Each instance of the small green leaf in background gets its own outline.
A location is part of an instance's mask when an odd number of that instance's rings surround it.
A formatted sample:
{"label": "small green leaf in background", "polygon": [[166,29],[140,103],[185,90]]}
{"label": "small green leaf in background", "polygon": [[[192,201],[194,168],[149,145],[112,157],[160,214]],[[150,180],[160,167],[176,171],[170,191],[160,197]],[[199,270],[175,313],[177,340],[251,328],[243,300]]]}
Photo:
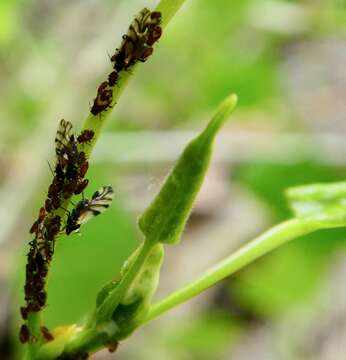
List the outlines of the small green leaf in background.
{"label": "small green leaf in background", "polygon": [[[273,253],[265,256],[237,274],[229,283],[229,291],[244,310],[248,310],[261,317],[271,318],[280,316],[300,305],[309,304],[322,286],[323,281],[335,254],[346,246],[346,231],[343,227],[323,230],[302,236],[298,241],[290,242]],[[240,167],[233,176],[248,189],[271,210],[272,222],[282,221],[292,216],[293,203],[303,199],[300,189],[309,188],[309,185],[297,186],[303,184],[309,184],[313,182],[340,182],[345,176],[343,169],[325,165],[318,162],[314,159],[305,159],[293,164],[262,163],[260,156],[257,161]],[[285,191],[288,187],[295,190],[288,190],[290,205],[285,197]],[[308,200],[308,192],[305,199]]]}
{"label": "small green leaf in background", "polygon": [[139,226],[146,238],[154,242],[158,241],[163,243],[174,244],[178,242],[184,229],[195,199],[204,178],[209,165],[214,140],[217,133],[227,119],[228,115],[233,111],[237,102],[237,97],[233,94],[226,98],[221,104],[217,110],[215,115],[204,131],[196,138],[189,143],[166,180],[160,191],[149,207],[145,211],[139,220]]}
{"label": "small green leaf in background", "polygon": [[336,182],[338,183],[314,184],[289,188],[286,192],[287,198],[296,217],[313,217],[322,221],[330,221],[334,224],[335,222],[340,223],[340,226],[344,226],[346,222],[346,182]]}
{"label": "small green leaf in background", "polygon": [[163,333],[165,348],[168,352],[176,354],[172,359],[191,359],[208,360],[213,359],[228,358],[233,345],[237,342],[241,335],[241,327],[226,314],[220,311],[214,311],[214,312],[192,318],[182,326],[177,325],[169,329]]}
{"label": "small green leaf in background", "polygon": [[20,6],[19,1],[11,0],[2,0],[0,3],[0,47],[3,43],[7,43],[13,37],[17,30],[18,18],[17,20],[18,14],[18,10]]}

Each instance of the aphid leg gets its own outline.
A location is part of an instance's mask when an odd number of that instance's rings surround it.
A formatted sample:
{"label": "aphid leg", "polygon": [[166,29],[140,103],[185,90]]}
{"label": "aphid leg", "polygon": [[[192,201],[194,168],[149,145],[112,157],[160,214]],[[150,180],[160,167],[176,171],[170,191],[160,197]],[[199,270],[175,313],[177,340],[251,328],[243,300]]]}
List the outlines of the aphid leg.
{"label": "aphid leg", "polygon": [[47,161],[48,165],[53,176],[54,178],[54,172],[48,160]]}
{"label": "aphid leg", "polygon": [[61,206],[58,207],[65,211],[68,215],[70,215],[70,211],[69,211],[63,207]]}

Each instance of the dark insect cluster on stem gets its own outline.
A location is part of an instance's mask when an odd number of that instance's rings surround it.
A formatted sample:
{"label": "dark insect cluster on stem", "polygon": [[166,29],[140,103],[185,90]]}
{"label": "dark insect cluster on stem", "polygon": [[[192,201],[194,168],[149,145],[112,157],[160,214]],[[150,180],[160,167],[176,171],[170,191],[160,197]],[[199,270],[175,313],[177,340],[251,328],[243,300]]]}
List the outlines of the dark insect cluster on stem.
{"label": "dark insect cluster on stem", "polygon": [[[21,315],[23,320],[27,320],[30,313],[34,313],[39,311],[46,305],[47,297],[45,289],[46,278],[48,273],[48,268],[53,256],[56,238],[62,231],[62,217],[55,212],[61,208],[62,201],[67,199],[76,194],[81,194],[88,184],[88,180],[84,178],[87,172],[89,166],[85,153],[79,150],[79,145],[89,142],[93,139],[95,133],[91,130],[85,130],[76,137],[72,132],[72,123],[61,119],[55,139],[56,163],[53,173],[54,177],[48,189],[48,194],[43,206],[39,210],[38,218],[33,224],[30,229],[30,234],[34,234],[34,239],[29,243],[30,247],[27,255],[26,276],[25,284],[24,288],[26,305],[20,308]],[[30,336],[25,336],[29,331],[26,325],[22,325],[20,332],[20,341],[30,341]],[[51,338],[46,328],[42,328],[42,334],[45,339]]]}
{"label": "dark insect cluster on stem", "polygon": [[[61,119],[55,140],[56,163],[53,171],[53,179],[48,189],[47,197],[39,212],[37,219],[30,228],[30,233],[35,237],[29,242],[30,247],[27,255],[26,276],[24,288],[25,298],[25,305],[20,308],[21,317],[26,321],[45,306],[47,301],[47,294],[45,288],[49,267],[54,253],[56,237],[64,231],[67,235],[79,230],[82,224],[106,210],[111,204],[114,194],[112,187],[104,186],[94,193],[90,200],[84,198],[76,204],[71,212],[63,208],[71,197],[82,193],[88,185],[88,181],[85,177],[89,167],[87,156],[83,150],[85,145],[91,143],[95,135],[94,130],[85,129],[78,136],[72,133],[72,123]],[[162,32],[161,25],[161,13],[144,8],[133,20],[126,34],[123,35],[121,45],[110,58],[113,69],[105,81],[100,84],[90,112],[95,116],[112,107],[114,88],[117,84],[122,71],[128,71],[138,62],[145,62],[153,53],[153,45],[160,39]],[[42,326],[38,334],[30,334],[31,329],[26,323],[20,327],[19,338],[22,343],[38,341],[50,341],[55,338],[46,327]],[[81,353],[74,356],[61,354],[58,359],[88,359],[88,353]],[[116,351],[117,343],[112,343],[108,347],[111,352]],[[63,226],[64,221],[61,210],[67,211],[65,220],[67,226]]]}
{"label": "dark insect cluster on stem", "polygon": [[131,24],[127,33],[128,34],[123,35],[123,40],[120,47],[111,58],[114,69],[119,72],[123,70],[127,70],[132,66],[139,61],[144,63],[153,52],[153,46],[156,41],[158,41],[162,34],[162,30],[160,26],[161,22],[161,13],[156,11],[152,12],[145,7],[135,18]]}
{"label": "dark insect cluster on stem", "polygon": [[101,83],[97,91],[97,95],[93,102],[90,112],[95,116],[106,110],[112,106],[113,96],[113,89],[116,85],[119,78],[119,73],[124,70],[127,71],[139,61],[144,63],[154,51],[153,46],[160,38],[162,34],[162,29],[160,26],[162,17],[160,12],[154,11],[153,12],[146,8],[144,8],[135,18],[131,24],[127,33],[123,35],[121,45],[110,58],[114,70],[108,75],[108,79]]}
{"label": "dark insect cluster on stem", "polygon": [[84,152],[78,150],[78,144],[84,143],[92,140],[94,133],[90,130],[85,130],[76,138],[74,134],[71,134],[72,124],[64,120],[61,120],[55,141],[56,145],[57,164],[55,170],[55,177],[52,183],[57,185],[58,195],[62,194],[64,199],[69,199],[72,195],[80,194],[86,187],[88,183],[88,180],[84,178],[89,166]]}

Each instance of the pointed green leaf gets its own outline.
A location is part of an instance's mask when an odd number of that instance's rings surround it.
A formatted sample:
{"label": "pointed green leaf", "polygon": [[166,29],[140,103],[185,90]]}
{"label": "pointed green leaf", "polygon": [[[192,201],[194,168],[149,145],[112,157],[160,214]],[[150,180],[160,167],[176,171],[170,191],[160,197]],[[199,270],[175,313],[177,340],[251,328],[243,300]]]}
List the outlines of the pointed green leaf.
{"label": "pointed green leaf", "polygon": [[237,99],[236,95],[229,95],[220,105],[217,110],[215,115],[202,133],[189,143],[175,165],[158,194],[150,205],[139,219],[139,226],[142,231],[148,240],[161,243],[174,244],[178,242],[183,231],[197,194],[204,178],[209,165],[214,141],[216,135],[236,105]]}

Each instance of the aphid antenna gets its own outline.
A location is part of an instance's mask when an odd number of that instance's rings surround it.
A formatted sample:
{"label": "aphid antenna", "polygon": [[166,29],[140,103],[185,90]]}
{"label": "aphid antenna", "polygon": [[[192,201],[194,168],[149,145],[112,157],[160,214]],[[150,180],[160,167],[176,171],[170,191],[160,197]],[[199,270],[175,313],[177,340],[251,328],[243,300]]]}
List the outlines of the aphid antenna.
{"label": "aphid antenna", "polygon": [[107,50],[107,54],[111,63],[112,63],[111,57],[112,57],[108,51]]}
{"label": "aphid antenna", "polygon": [[54,172],[51,166],[49,161],[47,160],[48,165],[51,172],[54,178]]}

